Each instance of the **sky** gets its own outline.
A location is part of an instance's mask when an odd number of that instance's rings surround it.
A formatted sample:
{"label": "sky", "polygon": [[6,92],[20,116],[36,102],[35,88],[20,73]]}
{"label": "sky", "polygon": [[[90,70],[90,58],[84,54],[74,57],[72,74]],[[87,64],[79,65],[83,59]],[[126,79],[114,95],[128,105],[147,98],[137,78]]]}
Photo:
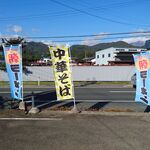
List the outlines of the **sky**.
{"label": "sky", "polygon": [[[119,38],[113,38],[107,35],[102,35],[100,34],[120,33],[129,32],[150,31],[150,21],[149,16],[150,0],[28,0],[24,1],[18,0],[12,0],[14,1],[6,0],[4,1],[0,0],[1,5],[0,14],[0,35],[1,37],[18,35],[24,37],[28,40],[39,40],[44,42],[48,42],[52,41],[59,42],[63,41],[65,42],[69,42],[72,44],[78,43],[81,44],[93,45],[100,42],[104,42],[116,40],[123,40],[130,43],[135,42],[138,40],[144,41],[150,38],[148,34],[137,37],[127,38],[125,34],[121,39],[119,35],[115,35]],[[72,38],[48,38],[51,37],[67,36],[84,35],[94,35],[99,35],[95,37],[86,37],[78,38],[80,37]],[[46,37],[44,38],[38,38],[40,37]],[[129,35],[132,36],[133,34]]]}

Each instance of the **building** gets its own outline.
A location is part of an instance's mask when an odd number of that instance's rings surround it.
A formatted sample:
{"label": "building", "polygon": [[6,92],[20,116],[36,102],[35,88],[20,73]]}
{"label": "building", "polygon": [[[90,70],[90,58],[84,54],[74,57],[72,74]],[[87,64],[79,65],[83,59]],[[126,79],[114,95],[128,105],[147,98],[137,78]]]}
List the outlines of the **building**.
{"label": "building", "polygon": [[102,50],[96,52],[96,57],[95,55],[96,61],[96,65],[130,65],[134,64],[133,55],[134,54],[146,51],[146,49],[136,48],[119,48],[112,47]]}
{"label": "building", "polygon": [[51,66],[52,64],[52,60],[49,58],[42,58],[39,60],[35,61],[30,64],[32,66]]}
{"label": "building", "polygon": [[45,63],[48,63],[52,61],[50,58],[42,58],[41,61]]}

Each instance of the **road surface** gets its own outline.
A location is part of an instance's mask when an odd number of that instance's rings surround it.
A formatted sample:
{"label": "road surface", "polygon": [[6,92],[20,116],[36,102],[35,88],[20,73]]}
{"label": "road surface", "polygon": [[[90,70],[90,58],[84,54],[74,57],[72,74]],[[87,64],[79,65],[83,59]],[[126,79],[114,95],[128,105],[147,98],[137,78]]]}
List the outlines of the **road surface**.
{"label": "road surface", "polygon": [[[77,103],[76,103],[78,107],[81,111],[84,110],[100,110],[105,111],[103,110],[123,111],[146,112],[144,111],[149,112],[149,108],[145,105],[141,103],[137,103],[134,101],[135,95],[135,89],[127,87],[119,87],[115,88],[111,87],[112,88],[106,87],[90,87],[86,86],[88,87],[76,87],[75,90],[75,98]],[[32,90],[34,93],[35,101],[35,105],[41,109],[41,108],[48,109],[58,109],[63,108],[68,109],[72,109],[73,105],[73,102],[68,101],[56,102],[56,93],[54,88],[48,88],[45,87],[41,88],[24,88],[24,100],[30,103],[28,104],[31,105],[31,96]],[[9,88],[2,88],[1,87],[0,92],[1,99],[9,98],[10,96],[10,92]],[[48,104],[45,108],[45,103],[49,103]]]}
{"label": "road surface", "polygon": [[150,132],[149,128],[150,118],[149,116],[145,116],[141,117],[137,116],[136,117],[130,116],[114,116],[92,115],[73,115],[61,116],[61,115],[54,118],[53,117],[42,120],[38,119],[34,120],[14,120],[10,119],[6,120],[0,120],[0,149],[5,150],[50,150],[48,149],[55,150],[150,150]]}
{"label": "road surface", "polygon": [[[76,100],[126,100],[133,101],[135,96],[135,89],[131,88],[109,88],[89,87],[77,87],[79,88],[75,88],[75,96]],[[56,98],[55,88],[24,88],[23,94],[24,96],[25,97],[29,95],[31,95],[32,91],[36,94],[43,95],[44,98],[50,100],[52,97],[52,99]],[[8,88],[0,88],[0,96],[3,97],[10,97],[10,89]],[[49,92],[49,96],[48,94]]]}

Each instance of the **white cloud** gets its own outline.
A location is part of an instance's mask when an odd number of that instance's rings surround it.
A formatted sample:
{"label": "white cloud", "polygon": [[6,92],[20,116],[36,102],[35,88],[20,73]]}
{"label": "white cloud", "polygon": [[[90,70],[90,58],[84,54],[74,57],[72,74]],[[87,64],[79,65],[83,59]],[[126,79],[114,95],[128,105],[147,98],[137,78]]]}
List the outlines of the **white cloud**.
{"label": "white cloud", "polygon": [[10,32],[19,33],[23,31],[22,27],[18,25],[12,25],[8,26],[8,27],[7,31]]}
{"label": "white cloud", "polygon": [[85,38],[85,40],[80,43],[83,45],[89,45],[90,46],[95,45],[99,43],[100,43],[101,40],[107,36],[102,34],[107,34],[105,33],[100,33],[98,34],[93,38]]}
{"label": "white cloud", "polygon": [[[150,38],[150,33],[135,33],[128,35],[132,37],[122,39],[122,41],[124,41],[130,44],[133,43],[141,43],[141,46],[143,44],[144,45],[146,40],[149,40]],[[143,32],[148,31],[143,29],[138,29],[137,32]]]}
{"label": "white cloud", "polygon": [[54,43],[52,41],[46,40],[42,40],[41,42],[47,45],[52,45]]}
{"label": "white cloud", "polygon": [[[150,33],[135,33],[127,35],[127,37],[123,38],[118,38],[114,40],[111,41],[122,41],[126,42],[130,44],[134,44],[134,43],[138,45],[138,43],[140,47],[141,46],[145,44],[145,41],[150,39]],[[93,37],[95,38],[89,38],[91,37],[87,38],[84,38],[86,39],[82,42],[81,43],[81,44],[86,45],[87,45],[91,46],[99,43],[106,38],[107,40],[107,36],[108,38],[109,40],[109,37],[111,38],[111,36],[110,36],[108,37],[108,35],[102,35],[104,34],[108,34],[106,33],[99,33],[98,36]],[[141,29],[137,29],[137,30],[133,32],[145,32],[150,30],[146,29],[148,30],[143,29],[139,28]]]}
{"label": "white cloud", "polygon": [[16,33],[22,32],[22,27],[17,25],[14,25],[12,28],[12,30]]}
{"label": "white cloud", "polygon": [[29,39],[28,42],[34,41],[35,42],[41,42],[47,45],[51,45],[54,44],[52,41],[48,40],[44,40],[36,39],[38,40]]}
{"label": "white cloud", "polygon": [[125,38],[121,40],[124,41],[128,43],[132,43],[141,42],[145,43],[146,40],[150,39],[150,37],[134,37],[130,38]]}
{"label": "white cloud", "polygon": [[[126,42],[130,44],[132,44],[136,46],[143,46],[145,43],[145,41],[150,39],[150,33],[134,33],[132,34],[128,34],[127,37],[122,38],[118,38],[114,40],[111,41],[115,42],[118,41],[122,41]],[[135,31],[132,32],[145,32],[150,30],[139,29]]]}

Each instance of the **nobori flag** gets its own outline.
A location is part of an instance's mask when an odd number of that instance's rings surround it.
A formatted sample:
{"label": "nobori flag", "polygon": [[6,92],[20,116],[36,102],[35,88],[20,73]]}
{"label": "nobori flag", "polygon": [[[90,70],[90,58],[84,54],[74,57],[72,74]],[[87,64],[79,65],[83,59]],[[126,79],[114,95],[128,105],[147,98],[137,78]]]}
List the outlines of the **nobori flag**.
{"label": "nobori flag", "polygon": [[72,99],[74,98],[73,87],[71,74],[70,61],[69,52],[68,54],[69,48],[66,46],[60,46],[52,47],[51,45],[50,50],[51,57],[52,59],[53,69],[55,81],[56,92],[57,96],[57,100],[61,100]]}
{"label": "nobori flag", "polygon": [[8,45],[3,45],[5,60],[7,72],[10,84],[11,94],[12,98],[19,100],[22,100],[23,96],[22,95],[22,49],[20,44],[18,45],[14,45],[6,46]]}
{"label": "nobori flag", "polygon": [[134,55],[134,59],[136,70],[136,94],[135,101],[141,102],[147,105],[150,105],[150,52],[144,52],[140,54],[134,54],[133,57]]}

